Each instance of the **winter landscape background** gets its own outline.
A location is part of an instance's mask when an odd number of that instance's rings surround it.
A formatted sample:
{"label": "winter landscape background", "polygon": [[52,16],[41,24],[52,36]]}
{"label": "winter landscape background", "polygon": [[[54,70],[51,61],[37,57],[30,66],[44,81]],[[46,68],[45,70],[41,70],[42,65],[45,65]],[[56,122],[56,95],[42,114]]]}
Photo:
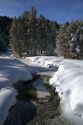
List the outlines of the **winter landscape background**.
{"label": "winter landscape background", "polygon": [[[15,1],[9,0],[5,4],[5,0],[0,0],[1,6],[4,10],[1,14],[0,19],[0,125],[60,125],[83,125],[83,17],[81,14],[80,9],[83,10],[82,1],[78,1],[78,0],[70,2],[64,0],[56,2],[52,0],[52,2],[49,0],[45,2],[44,1],[41,2],[36,0],[33,2],[27,0],[26,2],[21,1],[21,3]],[[13,15],[9,14],[9,9],[8,7],[12,6],[13,2],[13,7],[18,4],[18,8],[21,7],[21,13],[19,9],[19,14],[17,14],[17,8],[13,11],[10,7]],[[58,7],[57,15],[64,13],[62,17],[66,20],[61,22],[62,14],[60,19],[55,16],[57,10],[57,6],[62,4],[64,7]],[[71,8],[70,13],[67,11],[69,15],[68,19],[65,12],[66,6]],[[53,13],[51,19],[51,13],[54,8],[54,16]],[[25,8],[27,2],[28,9]],[[42,7],[43,7],[44,11],[40,11]],[[47,11],[50,12],[47,17]],[[38,9],[38,5],[40,5],[40,9]],[[45,12],[45,7],[48,9]],[[71,15],[71,11],[71,10],[75,10],[73,11]],[[44,6],[42,6],[42,2],[43,2]],[[78,18],[78,14],[80,17],[82,18]],[[6,14],[7,7],[8,10]],[[15,11],[15,16],[13,13]],[[73,13],[73,17],[72,19],[72,15]]]}

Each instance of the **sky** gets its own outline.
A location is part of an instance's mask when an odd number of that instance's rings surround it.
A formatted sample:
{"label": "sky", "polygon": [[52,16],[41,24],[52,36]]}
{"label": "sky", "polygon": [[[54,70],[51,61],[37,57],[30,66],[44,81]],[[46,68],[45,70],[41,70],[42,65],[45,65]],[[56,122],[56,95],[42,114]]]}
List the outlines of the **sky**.
{"label": "sky", "polygon": [[45,14],[43,15],[47,17],[46,18],[57,21],[59,23],[63,23],[67,21],[70,21],[76,19],[83,19],[83,0],[0,0],[0,15],[14,17],[12,16],[17,16],[21,15],[22,12],[26,10],[30,10],[31,6],[35,6],[37,8],[37,12],[38,16],[40,14]]}

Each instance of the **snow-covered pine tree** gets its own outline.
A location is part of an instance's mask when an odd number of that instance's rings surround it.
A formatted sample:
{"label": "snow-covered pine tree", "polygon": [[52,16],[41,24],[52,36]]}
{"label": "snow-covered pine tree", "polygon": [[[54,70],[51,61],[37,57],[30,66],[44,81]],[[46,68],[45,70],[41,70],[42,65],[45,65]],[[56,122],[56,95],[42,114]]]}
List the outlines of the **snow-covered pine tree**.
{"label": "snow-covered pine tree", "polygon": [[70,54],[69,49],[69,44],[68,40],[69,42],[67,31],[68,25],[67,24],[63,24],[63,26],[62,24],[59,30],[59,34],[57,35],[57,39],[56,44],[57,52],[58,56],[63,56],[64,58],[68,58]]}
{"label": "snow-covered pine tree", "polygon": [[19,36],[20,38],[19,33],[20,29],[19,28],[19,23],[17,18],[15,17],[13,20],[11,29],[10,30],[10,39],[11,37],[10,43],[12,47],[13,51],[15,55],[15,56],[20,57],[21,55],[21,45],[19,41]]}

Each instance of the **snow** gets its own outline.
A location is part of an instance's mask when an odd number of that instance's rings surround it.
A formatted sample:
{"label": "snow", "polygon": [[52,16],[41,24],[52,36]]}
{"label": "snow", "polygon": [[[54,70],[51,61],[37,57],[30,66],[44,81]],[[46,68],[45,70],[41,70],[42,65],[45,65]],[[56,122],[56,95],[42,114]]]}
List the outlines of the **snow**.
{"label": "snow", "polygon": [[[43,73],[44,69],[46,71],[49,73],[44,72],[46,73],[43,75],[48,74],[49,75],[52,77],[49,82],[53,87],[55,87],[61,99],[61,102],[60,100],[62,115],[63,115],[69,120],[70,120],[73,125],[83,125],[83,60],[73,60],[60,58],[52,56],[44,56],[30,57],[26,57],[26,59],[22,59],[18,60],[7,56],[0,56],[0,125],[4,125],[3,124],[8,114],[8,111],[11,106],[15,104],[16,100],[17,91],[13,88],[13,84],[19,81],[25,81],[31,79],[32,79],[32,74],[35,72],[39,72]],[[36,86],[38,90],[41,86],[36,85]],[[52,73],[47,71],[49,71],[51,70],[46,70],[46,69],[51,69]],[[38,91],[38,94],[42,93],[40,92]]]}
{"label": "snow", "polygon": [[[0,56],[0,125],[3,125],[4,121],[5,121],[7,116],[9,112],[8,111],[10,107],[16,103],[16,95],[18,94],[16,90],[14,89],[13,84],[17,83],[19,81],[27,81],[31,79],[32,79],[32,75],[37,72],[40,72],[49,71],[48,69],[44,67],[44,68],[35,64],[32,64],[28,61],[30,60],[24,59],[16,59],[10,55],[8,54],[2,54],[4,55]],[[44,93],[47,95],[48,95],[48,92]],[[42,93],[39,91],[38,89],[38,93]],[[43,94],[42,95],[43,97]]]}
{"label": "snow", "polygon": [[[3,56],[1,57],[0,55],[0,125],[4,125],[3,124],[8,114],[8,111],[11,106],[15,104],[16,100],[16,97],[17,93],[15,89],[13,88],[13,84],[17,82],[23,80],[21,81],[25,81],[31,79],[32,79],[32,77],[30,69],[28,67],[29,66],[27,66],[18,60],[9,58],[8,56]],[[29,69],[29,71],[27,70]]]}
{"label": "snow", "polygon": [[15,104],[16,100],[15,98],[16,94],[16,93],[15,89],[11,88],[4,88],[0,90],[0,125],[2,125],[5,120],[6,116],[7,118],[8,110],[11,106],[11,105]]}
{"label": "snow", "polygon": [[33,84],[36,89],[38,99],[39,98],[44,98],[50,95],[49,91],[47,89],[43,83],[43,80],[41,79],[39,79],[33,83]]}
{"label": "snow", "polygon": [[61,107],[62,115],[64,115],[67,119],[71,121],[72,124],[79,125],[83,125],[83,60],[74,60],[66,59],[55,57],[28,57],[30,58],[26,58],[33,63],[40,65],[44,67],[46,67],[50,68],[51,65],[52,69],[58,67],[58,70],[54,73],[53,78],[49,79],[51,80],[49,81],[52,86],[56,88],[56,90],[58,93],[61,99],[61,103],[60,101]]}
{"label": "snow", "polygon": [[60,58],[53,56],[36,56],[34,57],[26,57],[27,60],[33,64],[35,63],[35,64],[48,68],[52,68],[52,69],[56,68],[59,63],[60,62],[61,62],[63,58],[62,57]]}
{"label": "snow", "polygon": [[[53,78],[50,79],[50,84],[56,87],[56,91],[58,91],[60,98],[61,96],[61,101],[62,109],[66,117],[71,118],[72,115],[72,122],[75,122],[75,118],[76,116],[76,119],[78,119],[82,118],[81,120],[77,120],[76,122],[75,124],[80,125],[78,124],[82,125],[81,124],[83,125],[83,66],[83,61],[71,60],[66,60],[62,61],[60,65],[58,70],[53,77]],[[70,112],[70,116],[69,114]]]}

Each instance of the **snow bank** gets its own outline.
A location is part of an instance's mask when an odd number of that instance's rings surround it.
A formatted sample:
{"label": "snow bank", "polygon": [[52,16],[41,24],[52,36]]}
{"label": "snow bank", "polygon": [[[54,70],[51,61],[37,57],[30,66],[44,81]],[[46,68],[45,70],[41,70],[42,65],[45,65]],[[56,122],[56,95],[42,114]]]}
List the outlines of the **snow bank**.
{"label": "snow bank", "polygon": [[37,56],[35,57],[26,57],[27,60],[33,64],[35,63],[36,64],[40,65],[44,67],[53,69],[57,67],[62,60],[63,58],[62,57],[60,58],[53,56]]}
{"label": "snow bank", "polygon": [[57,72],[55,72],[54,76],[49,80],[51,81],[49,81],[51,85],[55,87],[57,92],[58,92],[61,99],[61,108],[63,115],[73,123],[71,124],[79,125],[83,125],[83,60],[73,60],[67,59],[69,60],[64,60],[63,58],[53,57],[49,57],[43,56],[45,57],[40,57],[36,56],[38,57],[28,57],[27,59],[31,62],[48,68],[52,67],[52,69],[56,67],[59,67]]}
{"label": "snow bank", "polygon": [[[73,119],[71,121],[75,123],[77,125],[81,125],[81,124],[83,125],[83,61],[69,60],[65,60],[63,61],[62,61],[57,72],[54,74],[53,78],[50,79],[50,84],[55,87],[57,92],[58,92],[61,99],[61,102],[62,110],[67,117],[68,114],[68,117],[70,120],[72,115]],[[81,120],[79,119],[82,118]],[[75,120],[78,119],[80,120]]]}
{"label": "snow bank", "polygon": [[0,90],[0,125],[2,125],[6,118],[8,113],[8,109],[9,109],[11,105],[15,104],[16,101],[15,96],[17,95],[15,90],[12,88],[4,88]]}
{"label": "snow bank", "polygon": [[7,117],[9,108],[14,104],[15,104],[16,100],[16,97],[17,93],[15,89],[13,88],[13,84],[17,82],[23,80],[21,81],[25,81],[31,79],[32,79],[32,77],[31,72],[29,67],[18,60],[14,59],[9,59],[11,58],[7,57],[3,56],[5,57],[0,57],[0,125],[3,125],[4,121],[6,118]]}

